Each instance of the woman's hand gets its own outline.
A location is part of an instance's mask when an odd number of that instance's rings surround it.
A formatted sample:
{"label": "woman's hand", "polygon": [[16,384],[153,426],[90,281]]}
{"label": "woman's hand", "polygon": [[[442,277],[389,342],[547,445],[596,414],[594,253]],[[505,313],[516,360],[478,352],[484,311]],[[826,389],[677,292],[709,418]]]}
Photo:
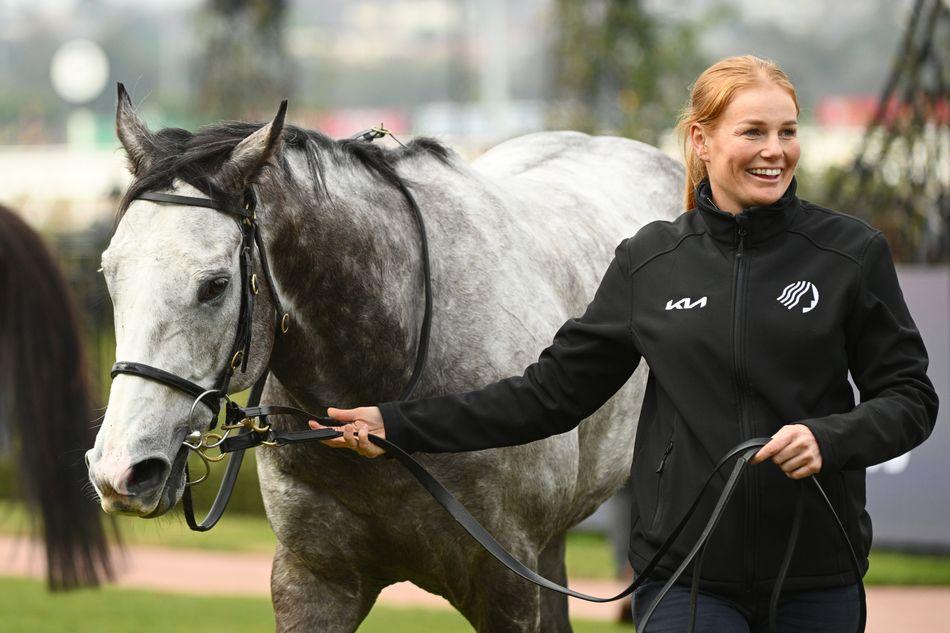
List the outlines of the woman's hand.
{"label": "woman's hand", "polygon": [[757,464],[770,458],[776,464],[792,479],[801,479],[820,472],[822,465],[822,458],[818,444],[810,429],[806,426],[801,424],[784,425],[776,434],[772,436],[772,440],[762,447],[751,460],[750,464]]}
{"label": "woman's hand", "polygon": [[311,429],[334,428],[343,432],[342,437],[322,441],[325,445],[336,448],[349,448],[366,457],[373,458],[383,454],[386,451],[369,441],[368,435],[372,434],[385,439],[385,432],[383,419],[379,408],[375,406],[346,409],[328,408],[328,414],[332,419],[349,423],[341,427],[326,427],[313,420],[308,421]]}

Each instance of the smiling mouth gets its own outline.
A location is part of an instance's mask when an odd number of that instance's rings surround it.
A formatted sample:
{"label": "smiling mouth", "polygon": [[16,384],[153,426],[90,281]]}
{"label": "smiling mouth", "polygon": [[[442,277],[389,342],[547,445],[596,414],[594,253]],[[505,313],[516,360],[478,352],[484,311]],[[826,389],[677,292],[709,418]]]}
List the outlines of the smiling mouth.
{"label": "smiling mouth", "polygon": [[777,182],[781,177],[784,168],[756,168],[747,170],[745,172],[758,180],[771,183]]}

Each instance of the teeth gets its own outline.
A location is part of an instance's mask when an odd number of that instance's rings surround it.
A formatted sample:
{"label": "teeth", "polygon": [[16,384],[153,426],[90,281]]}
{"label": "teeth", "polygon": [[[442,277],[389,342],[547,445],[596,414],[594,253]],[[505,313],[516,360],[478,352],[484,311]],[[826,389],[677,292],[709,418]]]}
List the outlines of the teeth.
{"label": "teeth", "polygon": [[779,168],[775,168],[773,169],[753,169],[747,170],[751,173],[760,175],[773,176],[777,176],[783,171]]}

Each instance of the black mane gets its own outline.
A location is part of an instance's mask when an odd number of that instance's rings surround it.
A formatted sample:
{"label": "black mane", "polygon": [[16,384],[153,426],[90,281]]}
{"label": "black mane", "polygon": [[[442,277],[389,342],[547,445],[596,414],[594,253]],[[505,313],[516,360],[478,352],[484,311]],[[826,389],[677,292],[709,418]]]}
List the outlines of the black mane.
{"label": "black mane", "polygon": [[[119,220],[132,201],[142,193],[170,188],[176,178],[188,183],[212,198],[228,204],[239,204],[241,192],[223,191],[211,178],[230,155],[235,146],[265,124],[228,121],[204,127],[193,133],[179,128],[166,128],[154,133],[150,168],[134,180],[120,202],[118,214]],[[389,148],[362,140],[347,139],[335,140],[321,133],[286,124],[283,129],[283,146],[304,152],[312,178],[326,191],[324,179],[324,154],[349,156],[355,159],[367,169],[398,189],[404,190],[408,184],[395,172],[395,166],[399,161],[422,153],[431,155],[446,165],[450,164],[451,150],[434,138],[420,137],[399,148]],[[286,153],[280,152],[277,157],[287,178],[291,178]]]}

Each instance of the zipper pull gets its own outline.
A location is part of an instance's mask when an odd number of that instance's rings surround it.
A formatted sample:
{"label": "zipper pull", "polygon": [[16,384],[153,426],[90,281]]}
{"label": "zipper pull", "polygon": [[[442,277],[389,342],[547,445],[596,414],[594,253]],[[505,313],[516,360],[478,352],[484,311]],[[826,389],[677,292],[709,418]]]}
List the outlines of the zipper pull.
{"label": "zipper pull", "polygon": [[673,447],[673,440],[671,439],[668,444],[665,450],[659,463],[658,467],[655,472],[658,474],[662,472],[666,461]]}
{"label": "zipper pull", "polygon": [[748,234],[748,230],[745,225],[745,222],[741,220],[737,216],[736,220],[738,225],[738,236],[739,238],[737,250],[737,255],[741,256],[743,248],[745,236]]}

